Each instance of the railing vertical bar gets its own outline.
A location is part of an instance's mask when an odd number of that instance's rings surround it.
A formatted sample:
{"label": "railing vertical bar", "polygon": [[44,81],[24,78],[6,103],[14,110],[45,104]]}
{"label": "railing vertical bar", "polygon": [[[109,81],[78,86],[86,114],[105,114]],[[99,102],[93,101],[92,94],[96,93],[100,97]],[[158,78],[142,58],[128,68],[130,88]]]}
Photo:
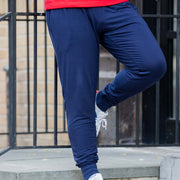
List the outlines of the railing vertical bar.
{"label": "railing vertical bar", "polygon": [[57,109],[57,90],[58,86],[57,79],[57,63],[56,58],[55,56],[54,65],[54,145],[57,146],[57,112],[58,114]]}
{"label": "railing vertical bar", "polygon": [[140,99],[140,94],[137,94],[136,97],[136,146],[139,146],[139,121],[140,117],[139,119],[139,113]]}
{"label": "railing vertical bar", "polygon": [[48,92],[47,87],[47,33],[46,20],[44,23],[44,31],[45,35],[44,39],[45,47],[45,53],[44,51],[45,55],[45,131],[48,132],[48,100],[47,96]]}
{"label": "railing vertical bar", "polygon": [[66,129],[66,120],[65,107],[65,103],[63,101],[63,130],[65,133]]}
{"label": "railing vertical bar", "polygon": [[[34,105],[33,109],[34,115],[33,113],[34,118],[33,125],[33,146],[36,146],[37,144],[37,15],[34,15]],[[34,0],[34,13],[38,12],[37,11],[37,0]]]}
{"label": "railing vertical bar", "polygon": [[[140,94],[137,94],[136,97],[136,146],[139,146],[139,128],[140,130],[139,126],[140,114],[139,115],[140,111]],[[141,16],[143,13],[143,1],[141,0],[137,0],[137,7],[140,14]]]}
{"label": "railing vertical bar", "polygon": [[[119,117],[119,103],[116,107],[116,144],[118,147],[119,143],[119,120],[120,122]],[[118,60],[116,63],[116,75],[118,73],[120,69],[120,64]]]}
{"label": "railing vertical bar", "polygon": [[[180,61],[179,63],[180,59],[180,18],[178,18],[177,21],[177,32],[176,49],[176,127],[175,134],[176,132],[175,139],[175,143],[178,144],[179,142],[179,123],[180,125],[179,116],[180,107],[179,102],[179,92],[180,88],[179,87],[180,79],[179,75],[180,77],[180,69],[179,71]],[[177,3],[177,14],[180,15],[180,3],[178,0]]]}
{"label": "railing vertical bar", "polygon": [[[27,37],[26,42],[27,40],[27,121],[28,119],[27,126],[28,132],[32,131],[31,130],[30,125],[30,75],[29,70],[30,66],[29,63],[30,65],[29,58],[29,17],[27,14],[26,18],[28,19],[26,19]],[[29,0],[27,0],[26,3],[26,10],[28,14],[29,12]]]}
{"label": "railing vertical bar", "polygon": [[8,3],[9,3],[9,7],[8,8],[11,13],[12,11],[12,14],[9,20],[9,144],[11,148],[14,148],[16,145],[16,13],[16,0],[9,0]]}
{"label": "railing vertical bar", "polygon": [[[155,139],[155,143],[158,144],[159,144],[159,127],[160,111],[160,84],[159,80],[156,84],[156,116],[155,118],[156,122]],[[157,18],[156,31],[156,37],[159,44],[160,44],[160,32],[161,24],[160,26],[161,21],[160,18]],[[161,0],[157,0],[157,9],[156,14],[159,15],[160,15],[161,11]]]}

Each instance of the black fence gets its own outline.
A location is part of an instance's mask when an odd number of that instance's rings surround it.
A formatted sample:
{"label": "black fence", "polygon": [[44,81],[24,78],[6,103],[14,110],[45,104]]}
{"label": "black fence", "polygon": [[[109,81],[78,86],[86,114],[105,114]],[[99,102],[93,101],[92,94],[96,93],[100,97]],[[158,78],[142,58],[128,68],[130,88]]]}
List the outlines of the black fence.
{"label": "black fence", "polygon": [[[63,133],[67,133],[65,110],[63,106],[63,124],[61,130],[58,129],[58,75],[56,62],[54,57],[54,110],[54,126],[53,130],[49,130],[48,126],[48,78],[47,74],[48,64],[48,59],[47,30],[45,18],[45,13],[37,12],[37,0],[34,0],[33,11],[30,11],[29,2],[28,0],[26,2],[26,12],[16,12],[16,0],[9,0],[8,3],[9,12],[5,14],[1,14],[0,21],[7,21],[9,29],[9,71],[8,75],[9,79],[9,94],[8,127],[9,131],[6,133],[0,133],[0,135],[7,135],[9,138],[9,147],[0,152],[2,154],[13,148],[29,148],[52,147],[70,147],[70,145],[58,145],[58,134]],[[103,142],[103,136],[100,135],[99,146],[109,146],[113,147],[122,146],[162,146],[166,145],[170,146],[175,145],[180,145],[179,116],[180,109],[179,104],[180,97],[179,96],[179,89],[180,45],[180,1],[172,0],[153,0],[143,1],[139,0],[135,2],[141,14],[145,19],[156,37],[164,52],[167,60],[168,70],[164,78],[154,86],[142,93],[135,96],[134,99],[135,106],[134,107],[135,111],[133,116],[135,121],[133,136],[134,137],[132,141],[121,143],[120,125],[121,126],[120,120],[123,116],[121,110],[123,108],[118,105],[113,112],[115,120],[114,126],[115,132],[113,143],[108,143],[108,140]],[[16,112],[17,101],[16,97],[17,83],[17,67],[16,62],[17,45],[16,26],[18,22],[25,22],[26,26],[26,51],[27,57],[26,59],[27,67],[26,71],[27,75],[27,93],[27,119],[27,130],[19,132],[16,129]],[[45,117],[44,119],[45,127],[42,131],[37,130],[37,103],[38,65],[38,45],[37,41],[38,37],[38,22],[44,23],[44,59],[45,69],[44,73],[45,105]],[[30,23],[33,23],[33,128],[31,128],[30,111],[31,111],[30,94],[30,41],[29,37],[30,33]],[[37,145],[37,134],[53,134],[54,138],[53,139],[54,141],[53,145]],[[30,134],[33,136],[33,146],[18,146],[16,137],[23,134],[25,135]],[[115,70],[117,72],[121,69],[122,65],[117,62]]]}

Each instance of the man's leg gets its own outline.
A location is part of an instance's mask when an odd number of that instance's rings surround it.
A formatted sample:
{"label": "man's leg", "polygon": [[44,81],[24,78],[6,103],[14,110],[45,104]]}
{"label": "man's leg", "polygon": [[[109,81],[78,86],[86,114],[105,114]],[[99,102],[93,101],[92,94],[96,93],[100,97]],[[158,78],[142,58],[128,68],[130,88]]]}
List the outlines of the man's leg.
{"label": "man's leg", "polygon": [[97,104],[100,109],[104,111],[129,97],[134,95],[142,91],[151,86],[163,76],[166,70],[166,64],[164,56],[157,42],[150,31],[147,25],[138,13],[135,7],[128,2],[110,6],[104,7],[104,32],[102,40],[102,44],[116,59],[124,64],[126,68],[119,72],[115,78],[111,83],[104,87],[104,89],[98,93],[96,100]]}
{"label": "man's leg", "polygon": [[93,174],[98,172],[96,165],[97,160],[98,160],[96,143],[97,143],[96,137],[95,120],[95,98],[98,74],[99,48],[99,42],[94,32],[84,9],[82,8],[64,8],[62,9],[52,10],[45,12],[50,34],[56,54],[62,87],[65,104],[65,107],[67,115],[68,131],[71,144],[75,161],[77,162],[77,166],[81,168],[85,179],[86,180]]}

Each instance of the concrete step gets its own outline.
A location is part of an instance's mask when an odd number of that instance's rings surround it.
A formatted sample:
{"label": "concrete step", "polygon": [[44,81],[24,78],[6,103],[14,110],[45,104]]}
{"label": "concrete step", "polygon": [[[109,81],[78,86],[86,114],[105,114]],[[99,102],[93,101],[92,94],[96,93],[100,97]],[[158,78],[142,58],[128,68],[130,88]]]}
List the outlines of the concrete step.
{"label": "concrete step", "polygon": [[[0,157],[0,180],[83,180],[80,170],[76,167],[72,156],[72,152],[70,148],[59,148],[57,149],[34,149],[12,150],[1,156]],[[168,153],[176,153],[176,151],[180,153],[180,149],[168,150],[167,152],[163,149],[153,148],[99,148],[99,158],[98,167],[103,176],[107,180],[158,180],[160,173],[160,164],[162,160],[166,157]]]}

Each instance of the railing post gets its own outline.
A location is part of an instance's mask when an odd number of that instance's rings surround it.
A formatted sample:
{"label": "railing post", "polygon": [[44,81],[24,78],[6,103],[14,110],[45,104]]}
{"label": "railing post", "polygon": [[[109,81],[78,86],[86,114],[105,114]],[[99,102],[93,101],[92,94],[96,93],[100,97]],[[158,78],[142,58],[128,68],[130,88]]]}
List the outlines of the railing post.
{"label": "railing post", "polygon": [[[155,110],[156,114],[156,118],[155,116],[156,122],[156,127],[155,134],[156,138],[155,136],[155,142],[157,146],[159,143],[159,128],[160,112],[160,84],[159,80],[156,84],[156,112]],[[161,19],[159,18],[157,18],[156,23],[157,21],[156,30],[156,37],[157,41],[159,44],[160,45],[161,40],[160,36],[161,24]],[[161,14],[161,0],[157,0],[157,7],[156,14],[159,15]]]}
{"label": "railing post", "polygon": [[[120,135],[119,134],[120,130],[119,129],[119,120],[120,122],[119,117],[119,104],[117,104],[116,107],[116,146],[120,145],[119,144]],[[120,64],[117,60],[116,65],[116,74],[119,72],[120,68]]]}
{"label": "railing post", "polygon": [[[34,116],[33,123],[33,146],[36,147],[37,145],[37,15],[34,15],[34,98],[33,115]],[[34,13],[37,13],[37,0],[34,0]]]}
{"label": "railing post", "polygon": [[143,14],[143,0],[137,0],[137,2],[136,2],[138,10],[140,14]]}
{"label": "railing post", "polygon": [[16,0],[9,0],[8,3],[9,12],[12,12],[12,14],[10,18],[9,19],[9,145],[12,149],[13,148],[16,146]]}
{"label": "railing post", "polygon": [[58,78],[57,63],[56,57],[55,55],[54,66],[54,145],[57,146],[57,124],[58,108],[58,104],[57,100],[58,96],[57,97],[58,89],[58,80],[57,82]]}
{"label": "railing post", "polygon": [[[140,121],[142,121],[142,119],[141,115],[142,115],[141,111],[142,107],[142,103],[141,98],[142,100],[141,96],[142,98],[142,93],[140,93],[136,95],[136,138],[135,143],[136,141],[136,145],[138,148],[140,141]],[[137,0],[136,3],[137,8],[140,15],[144,14],[143,13],[143,0]],[[142,140],[142,137],[141,138]]]}
{"label": "railing post", "polygon": [[[179,83],[180,77],[179,79],[180,73],[179,69],[180,63],[179,64],[180,58],[180,18],[178,18],[177,21],[177,32],[176,49],[176,130],[175,143],[178,144],[179,142],[179,122],[180,124],[179,116],[179,112],[180,108],[179,103],[179,85],[180,81]],[[180,15],[180,1],[178,0],[177,3],[177,14]]]}

